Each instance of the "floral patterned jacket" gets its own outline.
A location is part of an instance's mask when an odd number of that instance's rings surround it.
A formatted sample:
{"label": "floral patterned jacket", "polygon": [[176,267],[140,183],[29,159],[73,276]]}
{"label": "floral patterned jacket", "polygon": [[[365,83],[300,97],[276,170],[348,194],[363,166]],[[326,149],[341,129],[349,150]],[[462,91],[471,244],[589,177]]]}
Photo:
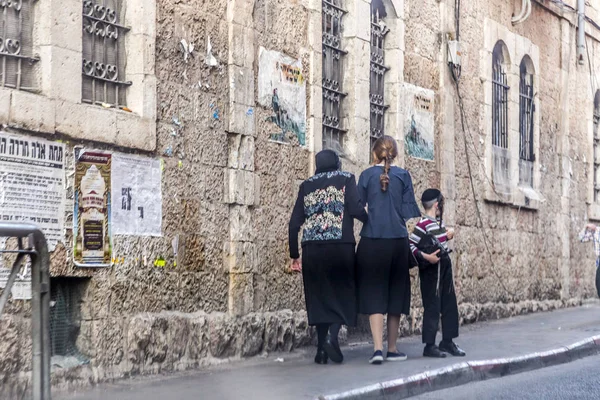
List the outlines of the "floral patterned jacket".
{"label": "floral patterned jacket", "polygon": [[342,171],[331,171],[317,174],[303,182],[300,186],[298,195],[289,224],[289,240],[290,256],[294,259],[299,258],[298,235],[303,226],[302,245],[315,242],[342,243],[355,243],[354,230],[354,218],[358,219],[364,223],[368,218],[364,206],[359,199],[355,176]]}

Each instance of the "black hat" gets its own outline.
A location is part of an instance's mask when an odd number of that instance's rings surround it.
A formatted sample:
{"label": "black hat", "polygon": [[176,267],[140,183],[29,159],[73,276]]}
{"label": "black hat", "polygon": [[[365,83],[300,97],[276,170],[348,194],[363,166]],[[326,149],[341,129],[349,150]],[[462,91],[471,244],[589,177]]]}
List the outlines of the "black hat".
{"label": "black hat", "polygon": [[316,156],[316,173],[319,173],[335,171],[341,169],[341,162],[339,157],[337,153],[332,150],[327,149],[319,152]]}
{"label": "black hat", "polygon": [[427,203],[435,200],[439,200],[441,196],[441,190],[431,188],[426,190],[423,194],[421,198],[422,203]]}

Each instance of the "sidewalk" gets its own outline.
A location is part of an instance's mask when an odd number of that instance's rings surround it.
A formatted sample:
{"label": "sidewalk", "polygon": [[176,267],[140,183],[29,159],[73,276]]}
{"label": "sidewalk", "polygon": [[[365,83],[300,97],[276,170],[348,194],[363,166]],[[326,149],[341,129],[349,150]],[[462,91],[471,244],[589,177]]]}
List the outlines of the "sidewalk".
{"label": "sidewalk", "polygon": [[[245,361],[213,369],[167,377],[153,377],[133,379],[99,387],[90,391],[68,394],[54,393],[53,400],[152,400],[165,399],[182,400],[193,399],[222,400],[245,399],[313,399],[321,395],[329,395],[451,366],[460,362],[523,356],[527,354],[560,348],[600,334],[600,304],[592,304],[581,307],[476,324],[462,328],[461,336],[457,341],[468,354],[465,358],[449,358],[437,360],[423,358],[420,337],[403,338],[399,342],[399,349],[409,355],[409,361],[372,366],[367,363],[373,347],[364,345],[343,349],[346,359],[343,365],[332,364],[323,366],[313,364],[313,348],[296,354],[272,355],[265,359]],[[282,356],[285,362],[275,361]]]}

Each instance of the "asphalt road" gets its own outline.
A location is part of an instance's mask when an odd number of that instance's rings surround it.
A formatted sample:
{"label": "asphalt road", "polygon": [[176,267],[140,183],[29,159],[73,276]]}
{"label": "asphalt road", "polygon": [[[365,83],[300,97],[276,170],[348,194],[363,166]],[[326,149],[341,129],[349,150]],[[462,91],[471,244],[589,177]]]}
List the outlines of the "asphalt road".
{"label": "asphalt road", "polygon": [[570,363],[506,377],[461,386],[445,390],[428,393],[414,398],[418,400],[483,400],[487,399],[494,400],[560,400],[564,399],[583,400],[600,400],[600,356],[594,356]]}

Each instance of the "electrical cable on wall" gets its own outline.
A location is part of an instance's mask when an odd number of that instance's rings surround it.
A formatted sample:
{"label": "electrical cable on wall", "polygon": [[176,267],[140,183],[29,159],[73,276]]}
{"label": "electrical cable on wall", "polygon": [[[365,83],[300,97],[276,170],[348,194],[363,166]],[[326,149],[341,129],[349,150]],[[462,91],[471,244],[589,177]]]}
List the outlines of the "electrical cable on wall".
{"label": "electrical cable on wall", "polygon": [[494,262],[492,253],[489,246],[489,239],[485,229],[481,212],[477,198],[476,193],[471,164],[467,139],[467,131],[464,104],[459,84],[460,75],[456,74],[457,69],[455,64],[449,61],[449,68],[456,88],[460,112],[460,117],[463,134],[463,139],[469,177],[471,189],[475,206],[477,218],[479,222],[485,248],[490,260],[492,271],[498,280],[502,288],[509,297],[508,301],[515,302],[518,297],[506,287],[501,277],[494,267]]}

